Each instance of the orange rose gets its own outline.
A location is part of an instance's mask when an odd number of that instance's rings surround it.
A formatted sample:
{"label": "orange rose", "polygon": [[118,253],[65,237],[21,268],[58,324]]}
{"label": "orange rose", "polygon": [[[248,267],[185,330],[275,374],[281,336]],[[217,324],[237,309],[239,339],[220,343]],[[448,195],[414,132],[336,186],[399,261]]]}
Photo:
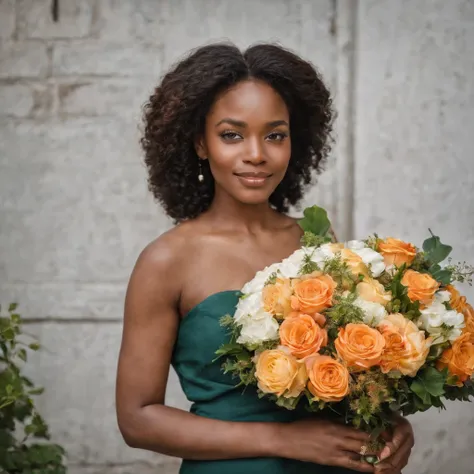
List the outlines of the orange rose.
{"label": "orange rose", "polygon": [[[326,322],[326,317],[323,315],[319,313],[316,313],[309,315],[322,329],[325,326]],[[301,313],[297,311],[293,311],[288,314],[287,318],[298,317],[305,313]]]}
{"label": "orange rose", "polygon": [[361,257],[357,254],[351,250],[344,247],[343,244],[331,244],[329,248],[332,252],[336,254],[340,254],[341,260],[346,263],[350,270],[353,275],[357,276],[361,274],[368,277],[368,267],[364,263]]}
{"label": "orange rose", "polygon": [[349,373],[345,366],[328,356],[324,356],[319,354],[306,359],[306,368],[309,378],[308,389],[316,398],[326,402],[334,402],[341,401],[345,396],[349,394]]}
{"label": "orange rose", "polygon": [[263,352],[256,357],[256,370],[255,374],[258,381],[258,386],[262,392],[275,394],[278,396],[283,396],[287,398],[298,396],[305,388],[307,380],[306,368],[304,364],[297,361],[292,355],[281,349],[275,349],[273,350],[267,350]]}
{"label": "orange rose", "polygon": [[386,266],[394,265],[398,267],[404,264],[410,265],[413,261],[416,255],[416,248],[412,244],[393,238],[388,238],[378,244],[378,251],[383,255]]}
{"label": "orange rose", "polygon": [[447,285],[446,290],[450,293],[451,297],[449,302],[451,307],[456,311],[460,313],[463,313],[467,304],[466,298],[465,296],[461,296],[459,292],[455,287],[451,285]]}
{"label": "orange rose", "polygon": [[387,373],[393,371],[397,371],[404,375],[414,377],[418,371],[425,362],[429,352],[432,342],[431,338],[426,339],[424,331],[420,330],[414,323],[406,318],[400,313],[388,315],[379,325],[379,329],[385,340],[385,346],[380,365],[383,373]]}
{"label": "orange rose", "polygon": [[474,343],[474,309],[470,304],[466,303],[463,313],[465,320],[464,319],[465,325],[465,326],[463,330],[463,334],[469,334],[472,342]]}
{"label": "orange rose", "polygon": [[292,355],[299,359],[312,355],[318,352],[320,348],[327,345],[328,340],[327,331],[319,326],[311,316],[302,313],[301,315],[287,319],[281,324],[279,333],[282,345],[288,347]]}
{"label": "orange rose", "polygon": [[385,346],[385,339],[378,331],[364,324],[358,324],[350,323],[339,330],[339,334],[335,342],[335,346],[338,354],[348,365],[354,371],[364,370],[376,365],[380,364],[381,357]]}
{"label": "orange rose", "polygon": [[428,274],[417,272],[413,270],[407,270],[403,276],[401,284],[408,287],[408,296],[411,301],[418,301],[424,305],[428,305],[433,301],[435,293],[439,288],[440,284]]}
{"label": "orange rose", "polygon": [[447,367],[450,374],[458,376],[458,385],[461,386],[463,382],[471,378],[474,372],[474,344],[469,333],[465,333],[455,340],[451,348],[444,351],[437,363],[438,371],[446,367]]}
{"label": "orange rose", "polygon": [[289,279],[280,279],[274,284],[265,286],[262,293],[264,306],[265,311],[281,318],[287,316],[291,311],[291,301],[292,289]]}
{"label": "orange rose", "polygon": [[293,286],[294,294],[291,299],[291,306],[293,310],[310,315],[318,313],[332,305],[332,300],[335,289],[337,285],[335,281],[330,276],[319,272],[316,272],[308,276],[298,280],[293,280]]}
{"label": "orange rose", "polygon": [[390,291],[386,291],[383,285],[376,280],[367,277],[364,281],[360,282],[357,286],[357,291],[360,297],[366,301],[377,303],[381,304],[385,306],[391,301],[392,296]]}

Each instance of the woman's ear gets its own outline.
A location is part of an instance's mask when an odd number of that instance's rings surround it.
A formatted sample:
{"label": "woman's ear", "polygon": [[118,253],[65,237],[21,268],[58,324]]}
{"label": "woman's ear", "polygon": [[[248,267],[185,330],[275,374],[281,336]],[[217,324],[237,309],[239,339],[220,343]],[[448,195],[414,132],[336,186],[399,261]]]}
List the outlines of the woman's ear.
{"label": "woman's ear", "polygon": [[195,142],[194,147],[195,145],[195,150],[198,156],[201,160],[207,159],[208,154],[207,153],[207,148],[204,142],[204,138],[200,136]]}

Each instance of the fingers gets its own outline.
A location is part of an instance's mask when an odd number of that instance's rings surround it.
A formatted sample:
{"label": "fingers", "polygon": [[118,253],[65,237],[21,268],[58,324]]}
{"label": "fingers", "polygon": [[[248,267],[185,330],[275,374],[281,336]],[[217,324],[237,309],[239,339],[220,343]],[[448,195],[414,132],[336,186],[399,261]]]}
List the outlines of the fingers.
{"label": "fingers", "polygon": [[343,426],[344,430],[341,434],[341,435],[346,437],[347,438],[357,441],[363,444],[365,444],[369,443],[371,439],[369,434],[360,430],[355,429],[355,428],[348,427],[344,427]]}
{"label": "fingers", "polygon": [[340,463],[336,464],[340,467],[346,468],[357,472],[374,473],[375,471],[374,466],[360,459],[360,455],[354,456],[354,453],[348,453],[340,458]]}
{"label": "fingers", "polygon": [[387,442],[385,447],[381,453],[381,459],[383,460],[396,454],[407,441],[411,444],[410,449],[414,444],[414,436],[413,431],[409,422],[405,419],[401,418],[395,426],[393,434],[390,440],[384,437]]}
{"label": "fingers", "polygon": [[385,474],[397,474],[407,465],[411,452],[411,451],[413,445],[411,437],[407,437],[404,442],[395,453],[392,446],[391,448],[394,453],[392,456],[379,463],[377,466],[377,472]]}
{"label": "fingers", "polygon": [[341,440],[339,447],[341,450],[346,451],[359,456],[359,457],[364,446],[366,449],[364,455],[376,455],[376,452],[367,450],[367,447],[366,443],[356,440],[346,438],[346,439]]}

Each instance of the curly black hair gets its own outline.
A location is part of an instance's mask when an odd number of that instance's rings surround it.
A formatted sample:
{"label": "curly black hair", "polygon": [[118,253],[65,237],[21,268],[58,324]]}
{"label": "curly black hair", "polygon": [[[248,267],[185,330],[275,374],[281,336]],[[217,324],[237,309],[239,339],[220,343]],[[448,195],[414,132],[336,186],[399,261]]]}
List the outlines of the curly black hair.
{"label": "curly black hair", "polygon": [[144,131],[141,144],[145,154],[149,189],[175,223],[194,218],[209,208],[214,195],[214,182],[207,160],[202,163],[204,182],[198,181],[199,161],[195,148],[196,139],[203,135],[206,116],[218,94],[239,82],[251,78],[261,80],[273,87],[281,96],[287,105],[290,117],[291,157],[287,171],[282,181],[271,195],[270,203],[278,212],[286,212],[302,198],[304,187],[311,183],[313,171],[319,174],[330,150],[332,123],[332,99],[320,75],[312,65],[286,49],[272,44],[261,44],[253,46],[242,53],[235,45],[219,43],[201,47],[176,65],[166,74],[144,107]]}

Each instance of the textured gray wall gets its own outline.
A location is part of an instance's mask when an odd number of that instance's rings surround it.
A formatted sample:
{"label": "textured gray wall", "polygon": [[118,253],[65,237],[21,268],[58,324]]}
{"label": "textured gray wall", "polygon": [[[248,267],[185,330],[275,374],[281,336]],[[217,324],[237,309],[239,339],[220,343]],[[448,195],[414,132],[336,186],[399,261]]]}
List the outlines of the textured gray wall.
{"label": "textured gray wall", "polygon": [[[0,302],[19,301],[22,315],[31,320],[29,330],[37,334],[47,348],[36,357],[29,370],[48,389],[39,402],[56,438],[68,449],[73,474],[177,473],[177,460],[124,447],[116,426],[113,393],[125,285],[136,257],[144,245],[171,225],[146,192],[146,177],[137,143],[140,108],[161,72],[188,49],[218,39],[229,38],[242,47],[260,40],[277,40],[318,64],[334,93],[338,110],[337,141],[331,165],[305,199],[327,207],[341,238],[364,236],[367,232],[395,233],[420,243],[429,225],[456,248],[456,257],[474,259],[474,126],[474,1],[292,0],[229,1],[219,0],[60,0],[60,22],[51,21],[51,0],[0,0]],[[474,457],[472,449],[474,411],[470,405],[454,404],[444,413],[431,412],[414,418],[418,443],[406,474],[473,473]],[[187,406],[173,372],[167,396],[170,405]]]}

